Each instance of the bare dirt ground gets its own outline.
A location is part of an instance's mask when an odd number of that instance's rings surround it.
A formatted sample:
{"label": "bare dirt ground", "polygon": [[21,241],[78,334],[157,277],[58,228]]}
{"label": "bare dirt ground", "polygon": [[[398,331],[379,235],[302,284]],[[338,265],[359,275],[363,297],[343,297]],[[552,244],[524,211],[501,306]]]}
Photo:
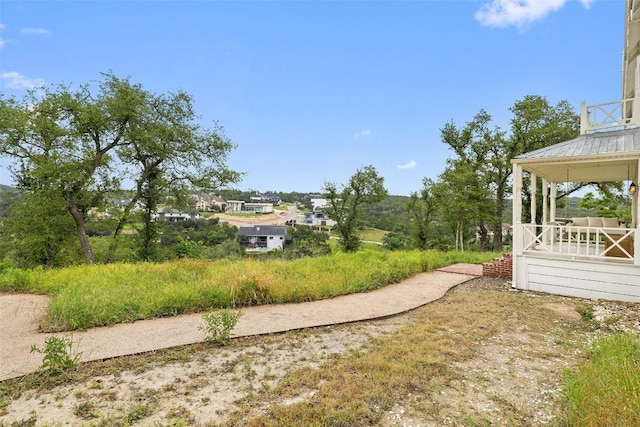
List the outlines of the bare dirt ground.
{"label": "bare dirt ground", "polygon": [[[0,426],[23,425],[85,425],[108,426],[133,425],[227,425],[235,412],[242,410],[247,415],[264,411],[270,405],[291,403],[269,392],[289,373],[303,367],[319,367],[324,361],[366,351],[376,337],[388,336],[414,320],[416,311],[386,319],[259,337],[236,339],[229,347],[217,347],[200,344],[143,355],[85,364],[79,369],[82,379],[56,386],[29,390],[0,407]],[[431,395],[409,395],[386,413],[379,426],[497,425],[547,425],[553,423],[561,403],[560,389],[563,369],[575,366],[585,351],[584,342],[608,330],[640,331],[638,304],[592,302],[595,319],[602,327],[598,330],[579,327],[581,332],[569,335],[543,333],[520,318],[510,327],[503,327],[488,340],[478,343],[470,360],[453,364],[456,375],[447,381],[435,382]],[[522,294],[532,298],[541,298],[546,306],[558,314],[557,328],[572,328],[584,322],[576,310],[581,300],[533,294]],[[478,278],[458,286],[451,292],[512,292],[507,281],[502,279]],[[294,401],[313,399],[314,390],[302,391]]]}

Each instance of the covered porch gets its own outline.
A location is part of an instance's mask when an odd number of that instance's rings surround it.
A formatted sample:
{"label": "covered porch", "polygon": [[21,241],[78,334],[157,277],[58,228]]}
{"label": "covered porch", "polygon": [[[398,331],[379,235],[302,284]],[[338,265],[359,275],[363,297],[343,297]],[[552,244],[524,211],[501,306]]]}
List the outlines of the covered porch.
{"label": "covered porch", "polygon": [[[623,182],[626,190],[633,184],[636,189],[640,167],[640,128],[588,133],[571,140],[522,155],[512,160],[513,168],[513,286],[517,288],[579,297],[608,299],[640,302],[640,232],[638,214],[640,209],[638,191],[631,193],[632,211],[631,222],[620,222],[616,219],[591,217],[570,223],[557,220],[556,197],[558,185],[575,182]],[[525,172],[530,175],[531,217],[522,220],[522,197]],[[536,207],[542,199],[542,218],[537,218]]]}

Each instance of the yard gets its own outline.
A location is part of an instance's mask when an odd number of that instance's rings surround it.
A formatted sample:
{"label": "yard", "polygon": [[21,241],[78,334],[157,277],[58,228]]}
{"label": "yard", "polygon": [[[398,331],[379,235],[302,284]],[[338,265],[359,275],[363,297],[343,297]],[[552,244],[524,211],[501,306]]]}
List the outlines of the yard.
{"label": "yard", "polygon": [[62,424],[115,426],[132,424],[145,425],[354,425],[400,426],[405,425],[563,425],[565,410],[562,391],[565,370],[585,363],[593,339],[622,330],[638,331],[637,304],[597,302],[540,294],[511,291],[506,280],[478,278],[457,287],[441,300],[406,314],[382,320],[307,330],[233,341],[230,347],[217,347],[200,344],[146,354],[81,365],[70,382],[57,385],[28,378],[0,383],[2,398],[0,425]]}

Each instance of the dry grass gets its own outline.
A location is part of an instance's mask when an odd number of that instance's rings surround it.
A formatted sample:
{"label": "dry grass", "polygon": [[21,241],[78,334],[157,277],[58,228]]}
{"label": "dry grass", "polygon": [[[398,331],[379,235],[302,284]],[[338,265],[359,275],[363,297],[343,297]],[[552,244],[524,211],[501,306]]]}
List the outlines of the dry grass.
{"label": "dry grass", "polygon": [[[480,344],[513,325],[527,325],[529,333],[550,333],[564,335],[554,322],[560,321],[563,316],[543,306],[544,298],[535,299],[507,293],[452,294],[443,300],[419,310],[413,322],[391,337],[380,340],[372,350],[349,360],[331,361],[320,370],[307,369],[291,374],[276,390],[284,398],[292,398],[303,390],[315,390],[314,399],[291,405],[272,405],[268,411],[249,420],[248,426],[290,425],[363,426],[377,424],[396,402],[411,394],[426,395],[458,379],[460,374],[453,365],[472,359]],[[505,406],[504,411],[518,412],[517,408]],[[518,413],[518,418],[529,418]],[[575,325],[580,332],[585,331]]]}
{"label": "dry grass", "polygon": [[[565,369],[573,369],[589,360],[589,345],[599,334],[576,312],[586,304],[584,300],[508,291],[505,285],[497,291],[472,285],[486,279],[478,279],[460,286],[441,300],[404,315],[384,320],[244,339],[234,339],[230,348],[213,347],[202,344],[94,363],[81,364],[70,382],[64,384],[44,383],[26,378],[0,383],[0,394],[9,413],[15,410],[11,403],[30,397],[40,414],[62,406],[70,424],[114,426],[136,421],[140,425],[265,426],[309,426],[492,425],[499,426],[566,425],[565,404],[561,391]],[[15,417],[29,422],[31,417],[27,411]]]}

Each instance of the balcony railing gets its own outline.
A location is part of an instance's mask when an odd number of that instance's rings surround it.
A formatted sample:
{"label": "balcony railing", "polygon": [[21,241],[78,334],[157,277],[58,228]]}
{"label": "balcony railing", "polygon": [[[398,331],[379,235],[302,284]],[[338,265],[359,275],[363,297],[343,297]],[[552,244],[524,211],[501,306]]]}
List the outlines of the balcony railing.
{"label": "balcony railing", "polygon": [[577,257],[598,260],[610,260],[635,263],[634,244],[638,237],[636,229],[629,228],[581,227],[550,224],[546,225],[522,224],[523,230],[523,252],[545,253],[555,256],[559,255],[573,258]]}
{"label": "balcony railing", "polygon": [[[621,130],[636,127],[639,121],[634,119],[634,110],[640,107],[640,103],[635,103],[636,97],[619,101],[597,104],[587,106],[584,100],[581,105],[581,134],[587,134],[602,131]],[[640,111],[635,116],[640,118]]]}

